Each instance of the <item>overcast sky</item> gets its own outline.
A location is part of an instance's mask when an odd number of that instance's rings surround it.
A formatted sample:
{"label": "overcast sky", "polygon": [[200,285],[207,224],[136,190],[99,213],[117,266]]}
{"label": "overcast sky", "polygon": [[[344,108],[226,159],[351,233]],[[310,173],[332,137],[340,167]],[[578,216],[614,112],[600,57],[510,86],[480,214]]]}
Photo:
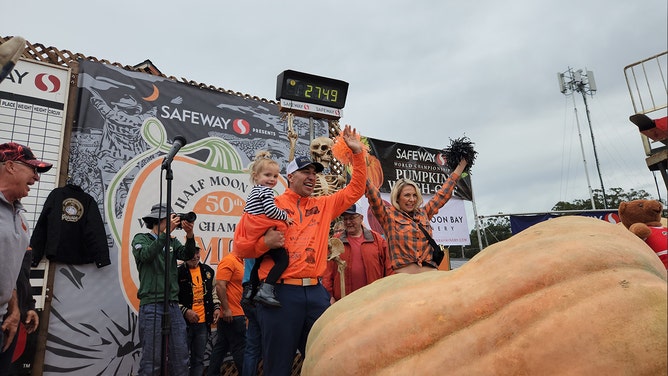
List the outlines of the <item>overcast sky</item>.
{"label": "overcast sky", "polygon": [[[666,199],[662,178],[647,170],[640,134],[627,118],[634,113],[623,72],[624,67],[667,50],[667,0],[586,0],[374,1],[163,1],[64,2],[28,1],[13,4],[11,14],[1,18],[0,36],[20,35],[32,42],[133,66],[149,58],[164,74],[275,100],[276,76],[286,68],[344,80],[351,84],[341,124],[351,124],[365,136],[440,149],[447,146],[451,138],[470,137],[479,154],[471,175],[478,215],[548,211],[558,202],[590,197],[583,160],[587,161],[591,188],[601,189],[582,97],[565,96],[559,92],[557,74],[570,68],[594,71],[598,92],[588,99],[592,126],[604,187],[643,190]],[[583,158],[579,141],[574,106],[577,110],[585,151]],[[665,92],[657,101],[666,104]],[[467,204],[468,215],[473,216],[472,206]]]}

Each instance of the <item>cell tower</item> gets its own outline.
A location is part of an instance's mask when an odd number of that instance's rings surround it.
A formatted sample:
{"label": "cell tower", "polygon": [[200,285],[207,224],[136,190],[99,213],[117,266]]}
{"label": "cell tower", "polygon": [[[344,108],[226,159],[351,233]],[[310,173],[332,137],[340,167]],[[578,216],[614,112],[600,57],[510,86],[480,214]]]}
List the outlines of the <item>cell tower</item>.
{"label": "cell tower", "polygon": [[[595,161],[602,192],[604,208],[607,209],[607,199],[603,182],[591,121],[589,107],[588,109],[587,95],[593,96],[597,90],[593,72],[588,70],[585,72],[581,69],[575,71],[569,67],[568,70],[562,73],[557,73],[561,93],[568,96],[576,92],[581,93],[586,111],[586,115],[590,132]],[[587,167],[582,139],[580,131],[580,127],[575,98],[573,95],[573,102],[583,160],[585,167],[585,173],[587,177],[588,186],[592,205],[592,209],[596,209],[588,174]]]}

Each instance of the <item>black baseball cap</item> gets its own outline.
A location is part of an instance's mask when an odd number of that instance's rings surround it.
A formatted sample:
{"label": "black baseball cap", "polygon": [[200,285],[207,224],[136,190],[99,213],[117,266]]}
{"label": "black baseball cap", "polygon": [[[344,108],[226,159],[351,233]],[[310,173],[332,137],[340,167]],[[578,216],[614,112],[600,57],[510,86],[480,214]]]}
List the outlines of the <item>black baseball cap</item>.
{"label": "black baseball cap", "polygon": [[324,170],[324,166],[318,162],[314,162],[309,158],[305,156],[300,156],[292,160],[288,165],[286,169],[286,174],[291,174],[297,171],[305,168],[312,165],[315,169],[316,173],[320,173]]}

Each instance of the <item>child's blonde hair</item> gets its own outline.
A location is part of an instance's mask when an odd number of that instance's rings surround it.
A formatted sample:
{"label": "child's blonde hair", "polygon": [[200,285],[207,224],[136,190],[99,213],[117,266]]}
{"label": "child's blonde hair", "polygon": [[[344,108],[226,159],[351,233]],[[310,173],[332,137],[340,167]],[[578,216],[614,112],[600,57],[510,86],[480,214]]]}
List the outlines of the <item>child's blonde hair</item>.
{"label": "child's blonde hair", "polygon": [[277,162],[271,158],[271,152],[264,150],[262,150],[257,152],[255,157],[253,161],[249,166],[250,175],[250,179],[253,184],[255,184],[255,179],[258,174],[265,168],[270,165],[274,165],[279,166],[278,162]]}

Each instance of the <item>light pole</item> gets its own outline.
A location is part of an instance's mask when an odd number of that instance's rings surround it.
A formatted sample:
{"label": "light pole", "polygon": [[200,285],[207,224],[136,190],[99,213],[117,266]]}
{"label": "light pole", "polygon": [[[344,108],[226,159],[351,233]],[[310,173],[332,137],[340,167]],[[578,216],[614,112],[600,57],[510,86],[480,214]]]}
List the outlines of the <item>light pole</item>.
{"label": "light pole", "polygon": [[[561,93],[565,95],[571,94],[575,92],[581,93],[585,107],[587,118],[598,175],[601,187],[604,208],[607,209],[607,199],[600,169],[600,165],[597,153],[586,95],[593,95],[597,90],[592,70],[585,73],[581,69],[576,71],[569,67],[567,71],[562,73],[558,73],[558,77]],[[585,169],[593,209],[596,209],[587,170],[586,160],[584,160],[584,149],[582,144],[582,140],[580,132],[579,120],[577,114],[577,108],[575,104],[575,99],[573,96],[574,109],[578,130]]]}

